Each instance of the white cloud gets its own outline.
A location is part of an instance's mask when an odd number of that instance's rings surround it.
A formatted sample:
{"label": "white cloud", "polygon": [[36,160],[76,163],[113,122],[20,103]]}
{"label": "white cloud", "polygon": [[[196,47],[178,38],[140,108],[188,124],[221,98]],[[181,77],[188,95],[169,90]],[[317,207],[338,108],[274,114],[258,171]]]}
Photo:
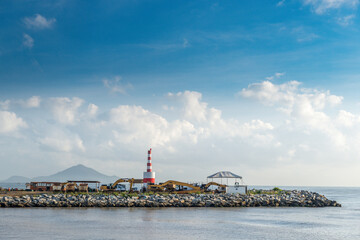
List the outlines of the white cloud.
{"label": "white cloud", "polygon": [[300,43],[305,42],[309,42],[314,40],[320,37],[316,34],[309,31],[311,30],[305,28],[302,26],[299,27],[293,28],[291,32],[296,38],[296,40]]}
{"label": "white cloud", "polygon": [[183,47],[185,48],[189,47],[190,44],[189,43],[188,39],[184,38],[183,43]]}
{"label": "white cloud", "polygon": [[24,46],[31,49],[34,45],[34,41],[32,37],[29,35],[24,33],[23,36],[23,46]]}
{"label": "white cloud", "polygon": [[[119,105],[108,110],[78,98],[57,98],[43,99],[37,109],[19,107],[18,111],[24,111],[24,120],[12,113],[4,111],[0,113],[0,124],[1,140],[0,153],[3,159],[12,159],[2,164],[9,170],[7,164],[19,158],[16,149],[21,149],[20,155],[26,155],[26,162],[38,165],[49,164],[49,170],[56,171],[57,164],[75,164],[82,162],[90,166],[101,165],[101,169],[110,169],[112,174],[120,172],[125,168],[127,176],[134,176],[141,173],[142,169],[146,167],[146,148],[154,147],[154,166],[159,182],[171,177],[198,180],[224,167],[243,175],[248,183],[260,184],[275,178],[283,171],[287,173],[289,166],[305,166],[297,170],[305,173],[310,164],[316,164],[318,175],[313,176],[313,184],[318,184],[317,180],[324,178],[321,166],[329,166],[338,164],[352,170],[354,160],[360,151],[357,147],[360,143],[360,116],[344,110],[337,111],[332,107],[341,105],[343,98],[332,94],[328,91],[302,88],[301,82],[293,81],[280,84],[265,81],[249,85],[239,93],[244,97],[257,100],[280,111],[263,111],[264,107],[255,107],[249,112],[248,101],[232,104],[224,114],[221,110],[212,106],[200,92],[192,91],[169,93],[166,99],[149,109],[139,105]],[[7,137],[10,133],[15,136],[17,131],[28,126],[30,131],[21,131],[21,139]],[[251,173],[253,169],[268,172],[267,178],[258,179],[258,171]],[[28,102],[28,100],[11,99],[14,108],[20,106],[20,101]],[[170,111],[164,111],[160,108],[165,104]],[[272,167],[276,169],[276,173],[271,172]],[[344,179],[346,174],[339,173]],[[181,169],[181,174],[176,172]]]}
{"label": "white cloud", "polygon": [[350,14],[352,15],[349,15],[342,17],[337,18],[337,20],[338,24],[343,26],[347,26],[353,23],[353,21],[356,16],[355,14]]}
{"label": "white cloud", "polygon": [[48,29],[52,28],[57,19],[53,18],[47,19],[46,18],[39,14],[34,15],[36,16],[30,17],[25,17],[23,21],[27,28],[32,29],[42,30],[43,29]]}
{"label": "white cloud", "polygon": [[187,121],[181,120],[177,120],[170,122],[161,116],[150,112],[151,111],[146,110],[140,106],[135,106],[121,105],[121,106],[111,109],[109,122],[117,126],[113,132],[117,140],[125,143],[144,142],[154,146],[163,146],[171,141],[175,141],[181,138],[186,138],[193,142],[197,141],[196,131],[193,125]]}
{"label": "white cloud", "polygon": [[280,72],[276,73],[275,72],[275,77],[279,78],[285,75],[285,72],[280,73]]}
{"label": "white cloud", "polygon": [[8,110],[10,105],[10,100],[6,100],[4,101],[0,101],[0,109],[4,110]]}
{"label": "white cloud", "polygon": [[338,125],[348,127],[353,127],[356,123],[360,123],[360,117],[353,114],[344,110],[340,110],[337,117],[336,122]]}
{"label": "white cloud", "polygon": [[276,77],[277,79],[280,78],[285,75],[285,72],[280,73],[282,72],[278,72],[276,73],[272,76],[264,78],[267,79],[265,80],[271,81],[275,79]]}
{"label": "white cloud", "polygon": [[125,84],[121,84],[121,78],[120,76],[116,76],[112,79],[104,79],[102,80],[105,87],[109,88],[112,91],[110,92],[116,93],[125,94],[128,92],[125,90],[133,88],[131,87],[133,86],[129,83],[124,85]]}
{"label": "white cloud", "polygon": [[37,108],[39,107],[41,102],[41,98],[38,96],[33,96],[26,100],[21,99],[15,100],[11,100],[13,101],[8,100],[1,102],[0,100],[0,109],[6,110],[10,108],[10,104],[13,106],[20,106],[26,108]]}
{"label": "white cloud", "polygon": [[98,106],[94,104],[89,104],[88,107],[88,114],[92,117],[93,117],[97,114],[98,110]]}
{"label": "white cloud", "polygon": [[63,132],[59,130],[54,130],[50,135],[39,139],[39,143],[43,144],[42,145],[47,147],[52,150],[63,152],[69,152],[76,151],[85,152],[86,150],[83,143],[82,139],[76,134],[72,134]]}
{"label": "white cloud", "polygon": [[282,0],[278,2],[276,6],[279,7],[283,6],[286,0]]}
{"label": "white cloud", "polygon": [[172,152],[179,150],[176,144],[178,142],[195,144],[204,140],[214,138],[233,139],[231,138],[249,139],[248,144],[259,145],[263,144],[267,145],[271,144],[274,138],[269,132],[275,128],[271,124],[258,120],[242,123],[234,119],[230,119],[226,120],[222,118],[220,110],[213,108],[207,108],[208,104],[201,101],[202,95],[198,92],[185,91],[174,94],[169,92],[168,96],[178,104],[178,107],[166,106],[174,111],[182,114],[171,122],[164,117],[149,111],[140,106],[121,105],[116,108],[111,109],[109,116],[109,122],[103,121],[102,127],[110,127],[115,141],[125,144],[134,144],[134,143],[151,145],[155,147],[162,146]]}
{"label": "white cloud", "polygon": [[187,38],[183,38],[185,39],[182,39],[182,43],[181,41],[176,43],[153,43],[139,44],[135,44],[135,46],[145,48],[151,49],[159,51],[174,51],[187,48],[190,46],[191,46],[188,39]]}
{"label": "white cloud", "polygon": [[174,94],[169,92],[168,97],[177,100],[180,104],[180,110],[183,118],[193,124],[197,130],[198,137],[205,138],[215,137],[220,138],[247,138],[252,139],[252,143],[256,144],[260,142],[264,143],[266,138],[267,145],[273,139],[272,135],[267,132],[274,129],[270,123],[266,123],[260,120],[253,120],[247,123],[241,123],[235,119],[223,119],[221,110],[214,108],[209,108],[208,103],[201,101],[202,97],[201,93],[193,91],[185,91]]}
{"label": "white cloud", "polygon": [[25,121],[22,118],[18,117],[17,116],[15,113],[6,111],[0,111],[0,133],[7,133],[16,131],[20,129],[20,128],[24,128],[28,126],[27,125]]}
{"label": "white cloud", "polygon": [[315,13],[319,14],[323,14],[329,10],[343,8],[343,7],[356,9],[359,4],[359,0],[303,0],[303,1],[305,5],[309,5],[314,9]]}
{"label": "white cloud", "polygon": [[27,100],[23,102],[22,103],[23,106],[29,108],[37,108],[39,107],[41,102],[41,98],[38,96],[33,96],[31,97]]}
{"label": "white cloud", "polygon": [[320,131],[330,137],[337,146],[345,146],[345,139],[343,135],[335,126],[331,118],[323,111],[326,106],[332,107],[340,104],[344,98],[340,96],[331,95],[329,91],[322,92],[315,89],[299,89],[300,82],[292,81],[282,84],[277,85],[268,81],[264,81],[260,83],[250,84],[247,88],[242,90],[239,94],[246,98],[256,99],[266,105],[277,106],[279,110],[286,113],[291,117],[293,121],[298,127],[302,127]]}
{"label": "white cloud", "polygon": [[242,90],[239,94],[244,97],[248,98],[252,98],[258,100],[267,105],[273,105],[280,102],[287,105],[292,105],[295,100],[295,96],[294,92],[298,89],[298,87],[301,83],[297,81],[292,81],[282,84],[278,85],[274,84],[269,81],[264,81],[260,83],[254,83],[249,85],[248,88]]}
{"label": "white cloud", "polygon": [[183,106],[182,110],[184,118],[190,120],[194,120],[198,122],[202,122],[206,121],[207,117],[207,103],[203,102],[201,102],[202,94],[198,92],[184,91],[185,92],[180,92],[175,94],[171,93],[168,94],[169,97],[175,97],[179,100],[180,100]]}
{"label": "white cloud", "polygon": [[77,116],[78,112],[78,108],[82,106],[84,100],[80,99],[81,98],[74,97],[71,99],[64,97],[60,97],[58,98],[51,98],[50,101],[50,106],[56,121],[57,121],[64,124],[74,124],[78,121]]}

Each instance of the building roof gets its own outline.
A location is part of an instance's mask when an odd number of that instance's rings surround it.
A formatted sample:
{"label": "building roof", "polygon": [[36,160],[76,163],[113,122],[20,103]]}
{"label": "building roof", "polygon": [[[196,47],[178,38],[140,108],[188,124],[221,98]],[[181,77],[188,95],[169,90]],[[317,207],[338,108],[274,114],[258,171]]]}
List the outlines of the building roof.
{"label": "building roof", "polygon": [[98,181],[94,181],[80,180],[69,180],[66,182],[71,183],[101,183]]}
{"label": "building roof", "polygon": [[60,182],[47,182],[43,181],[45,182],[29,182],[35,184],[41,183],[48,184],[62,183]]}
{"label": "building roof", "polygon": [[221,171],[219,172],[218,172],[207,177],[208,178],[238,178],[242,179],[242,177],[233,173],[229,171]]}

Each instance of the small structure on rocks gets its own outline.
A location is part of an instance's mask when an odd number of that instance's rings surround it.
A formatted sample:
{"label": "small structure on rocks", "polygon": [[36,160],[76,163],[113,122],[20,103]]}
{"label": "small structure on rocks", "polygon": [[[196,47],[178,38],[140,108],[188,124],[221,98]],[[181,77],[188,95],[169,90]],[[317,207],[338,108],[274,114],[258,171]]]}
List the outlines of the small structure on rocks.
{"label": "small structure on rocks", "polygon": [[[242,178],[242,177],[229,171],[221,171],[207,177],[207,179],[208,183],[210,178],[212,182],[217,181],[213,179],[220,179],[220,184],[223,184],[223,179],[226,180],[226,193],[241,193],[246,194],[247,192],[247,185],[244,185]],[[231,183],[229,186],[229,179],[233,180],[233,186]]]}
{"label": "small structure on rocks", "polygon": [[61,185],[61,182],[30,182],[30,190],[37,191],[54,191],[54,187],[55,185],[55,189],[58,185]]}

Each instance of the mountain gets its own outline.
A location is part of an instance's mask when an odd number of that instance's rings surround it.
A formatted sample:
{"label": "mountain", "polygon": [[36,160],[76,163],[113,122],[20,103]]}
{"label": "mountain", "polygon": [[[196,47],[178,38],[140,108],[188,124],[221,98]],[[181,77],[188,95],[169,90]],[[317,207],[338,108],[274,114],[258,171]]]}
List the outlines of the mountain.
{"label": "mountain", "polygon": [[65,182],[69,180],[73,180],[94,181],[99,181],[102,183],[111,183],[116,181],[116,180],[120,178],[116,176],[108,176],[101,173],[91,168],[85,166],[81,164],[74,166],[49,176],[43,176],[32,178],[31,179],[23,177],[17,176],[10,177],[10,178],[5,181],[10,183],[9,179],[12,182],[19,182],[21,181],[12,181],[15,180],[22,180],[21,182],[40,181],[48,181]]}
{"label": "mountain", "polygon": [[0,182],[7,183],[21,183],[30,182],[31,180],[30,178],[19,176],[14,176],[10,177],[7,179]]}

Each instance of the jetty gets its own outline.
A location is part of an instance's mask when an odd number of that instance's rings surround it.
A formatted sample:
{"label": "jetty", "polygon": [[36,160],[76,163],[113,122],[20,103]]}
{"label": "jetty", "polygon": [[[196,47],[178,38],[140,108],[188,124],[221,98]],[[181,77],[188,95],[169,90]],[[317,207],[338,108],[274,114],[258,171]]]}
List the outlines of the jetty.
{"label": "jetty", "polygon": [[102,208],[111,207],[147,207],[151,208],[172,207],[264,207],[341,207],[341,205],[335,201],[327,199],[325,196],[314,192],[293,190],[291,191],[282,191],[276,194],[231,194],[227,193],[195,194],[153,194],[149,195],[145,194],[88,194],[65,194],[61,193],[57,194],[26,195],[22,196],[5,196],[0,199],[0,208],[21,208],[38,207],[59,208],[63,207],[67,208],[76,207],[98,207]]}

